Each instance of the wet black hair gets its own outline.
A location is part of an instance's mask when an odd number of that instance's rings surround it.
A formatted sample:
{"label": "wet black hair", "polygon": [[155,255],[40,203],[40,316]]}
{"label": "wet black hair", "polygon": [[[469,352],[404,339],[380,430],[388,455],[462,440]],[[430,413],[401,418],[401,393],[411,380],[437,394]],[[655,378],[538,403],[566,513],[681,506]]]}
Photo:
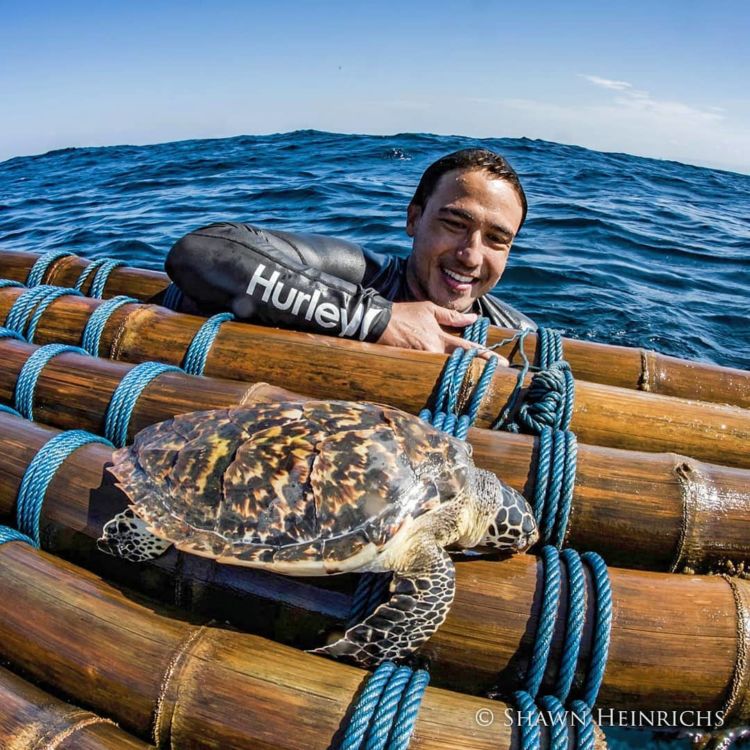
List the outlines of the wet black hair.
{"label": "wet black hair", "polygon": [[423,209],[434,190],[441,177],[446,173],[455,169],[468,170],[480,170],[488,172],[495,177],[506,181],[513,187],[522,205],[522,217],[519,226],[519,231],[525,220],[528,206],[525,194],[517,174],[504,157],[487,149],[475,148],[466,148],[443,156],[428,167],[423,174],[410,203]]}

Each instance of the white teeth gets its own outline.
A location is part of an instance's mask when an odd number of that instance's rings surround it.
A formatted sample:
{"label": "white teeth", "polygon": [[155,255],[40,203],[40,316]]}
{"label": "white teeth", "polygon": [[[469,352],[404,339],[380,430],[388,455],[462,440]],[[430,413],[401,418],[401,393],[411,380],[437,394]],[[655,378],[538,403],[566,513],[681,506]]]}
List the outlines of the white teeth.
{"label": "white teeth", "polygon": [[448,276],[461,283],[470,283],[474,281],[474,278],[470,276],[464,276],[444,268],[443,270]]}

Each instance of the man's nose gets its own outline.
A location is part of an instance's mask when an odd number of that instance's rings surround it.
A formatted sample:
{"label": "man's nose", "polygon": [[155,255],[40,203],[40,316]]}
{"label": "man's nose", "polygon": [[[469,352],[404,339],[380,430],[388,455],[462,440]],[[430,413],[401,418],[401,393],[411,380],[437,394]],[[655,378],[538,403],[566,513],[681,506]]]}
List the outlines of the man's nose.
{"label": "man's nose", "polygon": [[483,245],[481,231],[469,232],[457,251],[457,258],[466,265],[472,267],[481,265],[483,254]]}

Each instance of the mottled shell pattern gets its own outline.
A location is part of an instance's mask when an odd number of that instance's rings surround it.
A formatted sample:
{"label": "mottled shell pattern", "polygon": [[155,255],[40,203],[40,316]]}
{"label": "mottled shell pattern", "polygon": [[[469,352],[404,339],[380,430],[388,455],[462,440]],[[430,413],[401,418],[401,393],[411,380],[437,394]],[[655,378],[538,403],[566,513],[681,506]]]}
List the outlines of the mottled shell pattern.
{"label": "mottled shell pattern", "polygon": [[278,566],[311,574],[355,568],[372,559],[406,522],[454,498],[465,486],[472,466],[469,447],[415,417],[392,408],[368,403],[308,401],[282,402],[186,414],[146,428],[137,435],[133,445],[114,452],[112,471],[131,502],[131,508],[155,535],[172,542],[181,550],[234,564]]}

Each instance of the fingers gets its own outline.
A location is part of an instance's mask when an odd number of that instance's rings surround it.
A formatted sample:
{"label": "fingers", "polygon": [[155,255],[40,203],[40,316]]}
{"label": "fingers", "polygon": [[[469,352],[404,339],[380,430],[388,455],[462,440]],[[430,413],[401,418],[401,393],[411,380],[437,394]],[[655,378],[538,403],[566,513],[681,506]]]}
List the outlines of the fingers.
{"label": "fingers", "polygon": [[479,316],[474,313],[463,313],[434,305],[433,310],[434,317],[439,324],[451,327],[464,327],[473,324]]}
{"label": "fingers", "polygon": [[476,349],[478,351],[476,356],[487,361],[495,359],[498,360],[498,365],[508,367],[509,363],[507,359],[501,355],[490,349],[454,336],[446,336],[444,352],[451,353],[457,348],[462,348],[466,350]]}

